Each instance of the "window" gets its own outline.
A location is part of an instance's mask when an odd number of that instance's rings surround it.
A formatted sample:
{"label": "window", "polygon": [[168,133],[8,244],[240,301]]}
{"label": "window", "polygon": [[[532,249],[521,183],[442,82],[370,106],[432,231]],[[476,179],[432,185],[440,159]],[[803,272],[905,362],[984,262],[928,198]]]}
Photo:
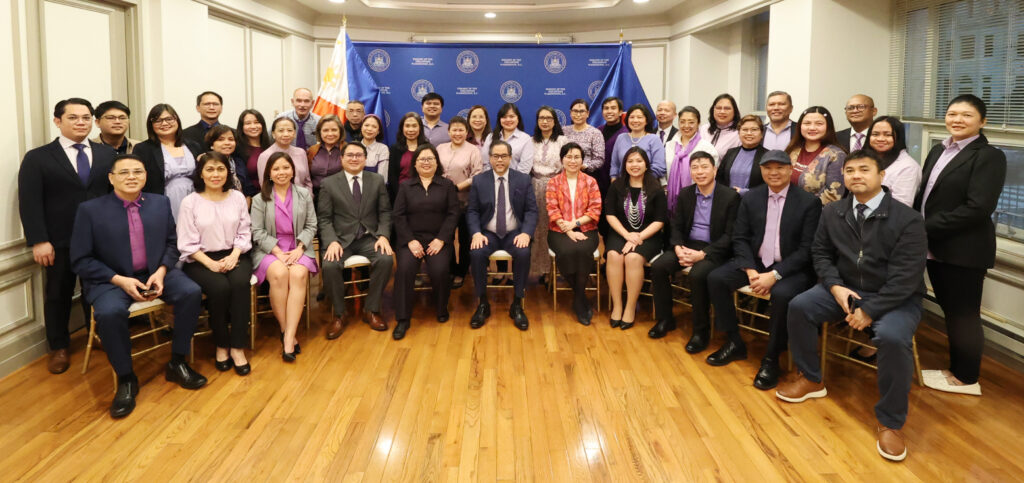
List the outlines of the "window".
{"label": "window", "polygon": [[1024,241],[1024,147],[1020,147],[997,145],[1007,156],[1007,176],[994,217],[997,227],[997,234],[1019,241]]}

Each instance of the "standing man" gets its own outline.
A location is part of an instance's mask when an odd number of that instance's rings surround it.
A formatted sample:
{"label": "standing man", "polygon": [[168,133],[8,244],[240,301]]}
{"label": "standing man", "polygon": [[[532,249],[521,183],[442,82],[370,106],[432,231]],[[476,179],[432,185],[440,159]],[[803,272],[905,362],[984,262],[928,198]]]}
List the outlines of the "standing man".
{"label": "standing man", "polygon": [[421,104],[421,108],[423,115],[424,133],[430,143],[435,146],[451,141],[448,132],[448,124],[442,121],[441,118],[444,102],[443,98],[439,93],[432,92],[425,95],[422,99]]}
{"label": "standing man", "polygon": [[306,88],[298,88],[293,92],[293,96],[291,102],[293,109],[281,113],[277,117],[287,117],[293,120],[296,125],[296,133],[291,145],[301,148],[304,152],[317,143],[315,131],[321,117],[311,112],[314,100],[312,92]]}
{"label": "standing man", "polygon": [[754,386],[762,390],[774,389],[780,375],[779,358],[787,346],[787,314],[789,303],[794,297],[811,287],[816,280],[810,257],[810,249],[821,211],[821,203],[814,195],[790,184],[792,169],[790,157],[784,151],[775,150],[765,153],[760,162],[762,176],[766,184],[751,189],[742,197],[733,232],[733,260],[710,273],[708,283],[717,328],[727,333],[728,339],[719,349],[707,357],[708,365],[721,366],[747,358],[747,349],[740,335],[733,297],[734,291],[748,285],[756,295],[770,295],[770,339],[759,370],[754,380]]}
{"label": "standing man", "polygon": [[[93,126],[93,108],[86,99],[70,98],[56,103],[53,121],[61,133],[53,142],[29,151],[25,155],[19,171],[18,182],[19,211],[27,245],[31,247],[34,261],[45,269],[44,316],[47,340],[50,350],[48,369],[52,374],[64,373],[69,366],[69,321],[76,277],[72,269],[70,254],[72,228],[79,205],[86,200],[109,193],[110,183],[106,177],[116,153],[109,146],[86,140]],[[84,319],[88,319],[89,310],[83,296],[82,302]]]}
{"label": "standing man", "polygon": [[117,154],[126,154],[131,153],[134,147],[139,141],[128,138],[127,134],[130,118],[130,109],[124,104],[115,100],[100,103],[95,109],[94,115],[96,125],[100,130],[100,134],[91,140],[91,142],[104,144],[113,148]]}
{"label": "standing man", "polygon": [[818,335],[822,324],[842,320],[856,330],[867,332],[878,349],[877,383],[880,399],[875,406],[877,442],[876,447],[881,457],[898,462],[906,458],[907,450],[901,430],[908,412],[908,397],[913,376],[913,337],[921,317],[927,249],[927,238],[922,216],[910,207],[894,201],[887,188],[883,189],[882,158],[870,151],[855,151],[844,161],[844,184],[853,195],[850,199],[829,204],[823,210],[812,248],[813,265],[821,282],[792,300],[789,310],[789,341],[793,358],[802,375],[779,386],[776,394],[780,400],[796,403],[826,395],[817,348]]}
{"label": "standing man", "polygon": [[109,412],[113,418],[122,418],[133,411],[140,384],[133,370],[128,311],[131,303],[149,301],[159,298],[173,306],[174,316],[171,358],[165,369],[165,379],[187,389],[198,389],[206,384],[206,378],[193,370],[186,362],[200,311],[202,293],[200,287],[175,266],[179,258],[176,231],[169,199],[162,195],[141,192],[147,177],[143,161],[134,154],[119,155],[109,169],[108,178],[114,189],[113,193],[82,203],[75,219],[70,253],[74,270],[82,280],[83,295],[93,307],[97,331],[118,380],[116,393]]}
{"label": "standing man", "polygon": [[676,117],[676,106],[672,101],[666,100],[662,100],[656,107],[655,115],[658,122],[657,133],[660,139],[663,144],[668,142],[678,133],[678,129],[673,125]]}
{"label": "standing man", "polygon": [[[607,97],[602,104],[602,116],[606,123],[598,127],[602,134],[605,141],[605,161],[599,168],[588,173],[596,178],[603,198],[606,196],[611,179],[610,175],[612,152],[618,136],[628,132],[628,129],[622,121],[622,101],[617,97]],[[608,226],[603,216],[599,223],[599,231],[603,237],[607,232]]]}
{"label": "standing man", "polygon": [[762,146],[768,150],[786,150],[791,139],[795,124],[790,118],[793,108],[792,97],[785,91],[773,91],[768,96],[766,103],[766,109],[768,121],[765,125]]}
{"label": "standing man", "polygon": [[[346,142],[362,142],[361,124],[365,116],[365,106],[360,100],[351,100],[346,104],[344,129],[346,134]],[[377,139],[381,139],[383,133],[378,133]]]}
{"label": "standing man", "polygon": [[374,331],[388,331],[387,323],[381,318],[381,298],[391,274],[393,263],[393,252],[389,242],[392,210],[383,178],[377,173],[364,171],[367,151],[360,142],[345,144],[342,153],[342,171],[323,179],[317,208],[320,242],[327,247],[323,256],[323,277],[334,308],[334,318],[325,334],[328,340],[338,338],[344,329],[345,300],[344,263],[352,255],[361,255],[370,260],[370,278],[363,319]]}
{"label": "standing man", "polygon": [[538,221],[538,209],[530,176],[510,169],[512,147],[508,142],[496,140],[489,145],[490,169],[473,177],[466,217],[469,232],[473,234],[470,247],[471,267],[474,279],[475,293],[479,300],[478,306],[471,319],[470,326],[475,329],[483,326],[490,314],[490,306],[486,295],[487,281],[486,272],[490,255],[497,250],[504,250],[512,256],[514,298],[508,313],[516,327],[522,330],[528,330],[528,320],[522,306],[530,265],[530,242]]}
{"label": "standing man", "polygon": [[199,122],[183,130],[182,135],[186,140],[190,140],[201,146],[206,146],[205,141],[205,137],[209,129],[219,124],[219,117],[222,111],[222,97],[218,94],[212,91],[205,91],[197,96],[197,102],[196,109],[200,116]]}
{"label": "standing man", "polygon": [[852,127],[836,132],[838,145],[848,152],[860,150],[868,145],[867,132],[877,112],[872,98],[862,94],[856,94],[848,100],[844,109],[847,120]]}

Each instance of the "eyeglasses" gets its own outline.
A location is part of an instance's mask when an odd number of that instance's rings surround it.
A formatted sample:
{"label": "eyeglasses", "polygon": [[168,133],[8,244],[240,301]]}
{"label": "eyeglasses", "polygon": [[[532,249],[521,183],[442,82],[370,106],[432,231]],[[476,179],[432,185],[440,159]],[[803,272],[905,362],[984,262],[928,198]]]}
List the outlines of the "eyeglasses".
{"label": "eyeglasses", "polygon": [[176,123],[176,119],[173,117],[163,117],[151,121],[154,126],[159,125],[172,125]]}
{"label": "eyeglasses", "polygon": [[360,152],[357,152],[353,153],[346,153],[343,157],[347,159],[353,159],[353,160],[365,158],[366,156],[364,153]]}
{"label": "eyeglasses", "polygon": [[417,162],[430,163],[434,163],[438,160],[435,157],[431,156],[427,157],[421,156],[416,160]]}
{"label": "eyeglasses", "polygon": [[865,110],[874,106],[872,106],[867,105],[863,104],[859,104],[857,105],[848,105],[843,109],[847,112],[856,112]]}
{"label": "eyeglasses", "polygon": [[550,116],[541,116],[536,120],[541,121],[545,121],[549,122],[554,121],[554,118]]}
{"label": "eyeglasses", "polygon": [[116,121],[125,122],[129,120],[129,117],[124,115],[118,116],[110,115],[106,115],[101,118],[107,121]]}
{"label": "eyeglasses", "polygon": [[222,103],[216,102],[206,102],[201,104],[201,107],[208,107],[206,108],[213,107],[220,107]]}
{"label": "eyeglasses", "polygon": [[129,176],[138,178],[144,176],[147,172],[143,169],[136,169],[134,170],[121,170],[113,173],[116,177],[121,178],[128,178]]}
{"label": "eyeglasses", "polygon": [[584,109],[573,109],[569,112],[572,114],[586,114],[588,111]]}
{"label": "eyeglasses", "polygon": [[76,123],[80,121],[90,123],[93,119],[91,115],[75,116],[77,115],[68,115],[65,119],[72,123]]}
{"label": "eyeglasses", "polygon": [[507,154],[492,154],[491,153],[490,158],[495,160],[502,161],[511,159],[511,155]]}
{"label": "eyeglasses", "polygon": [[732,111],[734,109],[730,106],[717,106],[713,109],[718,112]]}
{"label": "eyeglasses", "polygon": [[758,128],[743,128],[738,131],[742,134],[750,134],[759,133],[762,131]]}

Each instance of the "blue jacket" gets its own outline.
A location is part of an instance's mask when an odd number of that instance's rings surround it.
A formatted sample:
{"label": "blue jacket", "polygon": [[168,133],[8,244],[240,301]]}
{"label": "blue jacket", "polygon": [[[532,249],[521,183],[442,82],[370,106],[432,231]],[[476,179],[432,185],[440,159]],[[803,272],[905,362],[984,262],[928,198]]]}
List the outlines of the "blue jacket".
{"label": "blue jacket", "polygon": [[[538,217],[538,208],[536,202],[536,198],[530,176],[514,170],[509,169],[506,175],[509,183],[509,196],[515,218],[519,223],[519,232],[528,234],[532,238],[535,234]],[[471,187],[466,216],[470,234],[480,233],[482,229],[495,215],[495,184],[493,170],[488,170],[475,176]]]}

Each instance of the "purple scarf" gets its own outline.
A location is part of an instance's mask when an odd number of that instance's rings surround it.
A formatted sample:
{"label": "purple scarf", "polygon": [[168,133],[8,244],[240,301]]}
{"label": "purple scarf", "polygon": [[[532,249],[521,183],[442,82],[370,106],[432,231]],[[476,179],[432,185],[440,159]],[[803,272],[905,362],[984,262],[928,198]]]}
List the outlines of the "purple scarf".
{"label": "purple scarf", "polygon": [[668,202],[669,212],[674,213],[674,210],[679,191],[684,187],[692,183],[689,166],[689,157],[701,139],[699,129],[684,148],[676,151],[667,186]]}

